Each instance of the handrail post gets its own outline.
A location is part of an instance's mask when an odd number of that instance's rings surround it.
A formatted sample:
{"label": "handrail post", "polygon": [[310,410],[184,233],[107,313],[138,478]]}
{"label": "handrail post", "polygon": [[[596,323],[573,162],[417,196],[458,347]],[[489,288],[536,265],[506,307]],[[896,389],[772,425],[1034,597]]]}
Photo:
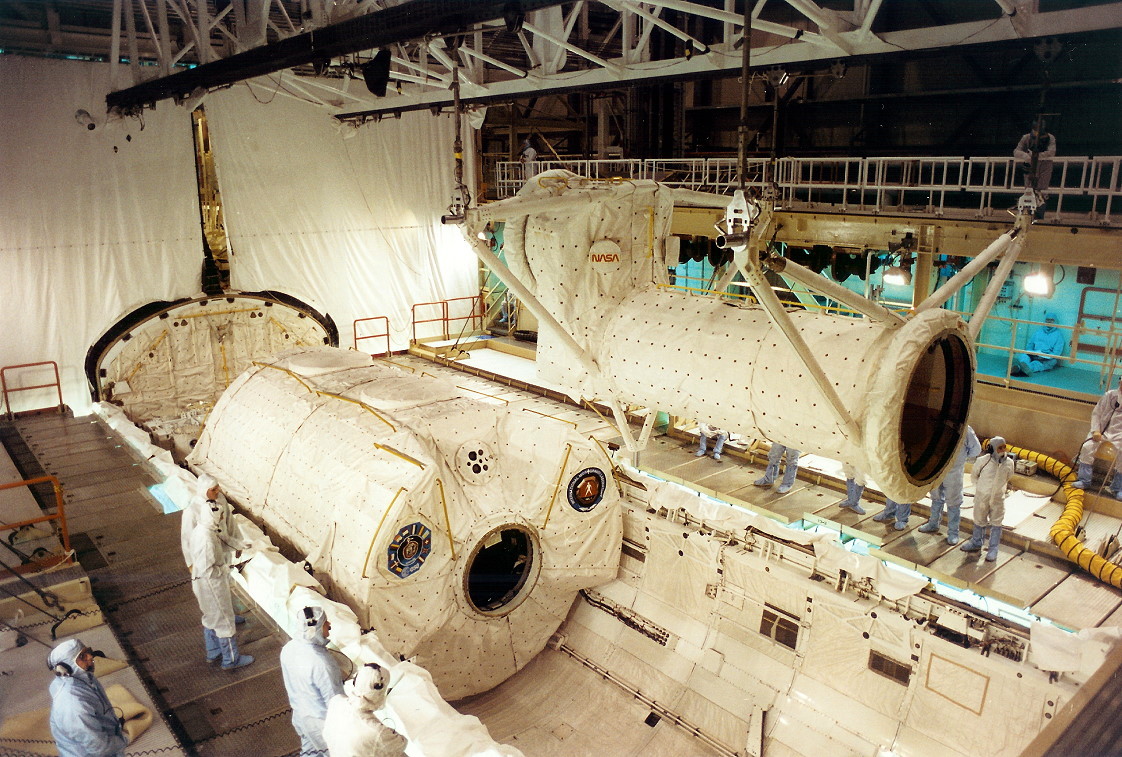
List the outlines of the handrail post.
{"label": "handrail post", "polygon": [[63,544],[64,554],[68,554],[71,550],[65,511],[64,499],[61,482],[55,476],[51,476],[54,491],[56,500],[56,507]]}

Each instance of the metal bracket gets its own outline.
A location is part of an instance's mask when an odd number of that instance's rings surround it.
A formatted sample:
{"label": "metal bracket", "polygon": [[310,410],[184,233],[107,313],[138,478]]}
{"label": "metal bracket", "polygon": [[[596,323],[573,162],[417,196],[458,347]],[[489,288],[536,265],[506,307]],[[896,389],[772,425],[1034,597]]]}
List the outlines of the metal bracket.
{"label": "metal bracket", "polygon": [[[758,248],[759,235],[748,234],[746,230],[735,234],[744,234],[743,241],[739,237],[732,239],[729,245],[734,251],[733,263],[750,287],[773,325],[778,329],[805,367],[808,374],[819,390],[829,409],[848,437],[856,444],[861,444],[862,435],[859,427],[838,395],[813,353],[807,345],[766,278],[759,259]],[[740,203],[744,202],[743,193],[738,190],[729,206],[725,221],[727,228],[730,221],[737,223],[749,217],[748,210],[741,210]],[[762,214],[757,206],[756,213],[750,217],[752,222]],[[770,211],[765,216],[770,218]]]}

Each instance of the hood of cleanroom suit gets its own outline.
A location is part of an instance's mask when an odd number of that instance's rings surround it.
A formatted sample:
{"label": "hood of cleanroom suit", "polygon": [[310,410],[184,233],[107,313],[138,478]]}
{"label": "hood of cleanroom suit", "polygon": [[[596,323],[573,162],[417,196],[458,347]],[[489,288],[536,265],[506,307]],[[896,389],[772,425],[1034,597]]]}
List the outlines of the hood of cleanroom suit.
{"label": "hood of cleanroom suit", "polygon": [[[234,381],[216,405],[188,462],[216,477],[239,507],[265,526],[291,558],[319,555],[313,567],[331,576],[331,597],[347,604],[393,653],[411,657],[431,672],[444,697],[452,700],[490,689],[531,661],[566,615],[578,591],[616,577],[623,524],[611,464],[604,451],[565,422],[469,397],[447,382],[406,372],[353,351],[316,347],[289,351],[251,369]],[[476,606],[467,588],[506,546],[510,530],[518,532],[528,547],[525,561],[508,560],[512,571],[521,577],[497,605]]]}
{"label": "hood of cleanroom suit", "polygon": [[75,638],[64,641],[52,649],[48,656],[48,667],[52,669],[60,663],[65,663],[70,667],[72,672],[79,670],[76,659],[83,650],[87,648],[85,644],[78,639]]}
{"label": "hood of cleanroom suit", "polygon": [[304,640],[326,646],[327,640],[321,631],[327,618],[325,611],[319,605],[302,609],[298,616],[298,620],[303,632],[302,636]]}

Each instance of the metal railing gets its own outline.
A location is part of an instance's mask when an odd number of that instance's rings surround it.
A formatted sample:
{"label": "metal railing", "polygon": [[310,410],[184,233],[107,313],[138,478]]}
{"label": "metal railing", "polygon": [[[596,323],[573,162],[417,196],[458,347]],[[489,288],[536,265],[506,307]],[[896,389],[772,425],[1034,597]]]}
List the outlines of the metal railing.
{"label": "metal railing", "polygon": [[[0,491],[22,487],[28,487],[47,482],[51,483],[55,497],[56,512],[36,518],[10,523],[0,523],[0,532],[14,531],[29,526],[50,521],[58,521],[59,535],[62,541],[63,551],[62,559],[66,559],[71,549],[65,513],[64,499],[61,484],[58,478],[52,475],[48,475],[31,479],[0,484]],[[18,573],[41,569],[47,561],[39,560],[23,566],[17,566],[10,569]]]}
{"label": "metal railing", "polygon": [[[1031,381],[1033,376],[1019,377],[1013,370],[1015,362],[1021,355],[1039,358],[1056,358],[1055,367],[1046,371],[1049,379],[1047,384],[1034,384],[1039,392],[1046,393],[1059,389],[1078,394],[1094,396],[1111,387],[1117,382],[1119,332],[1112,324],[1103,329],[1083,324],[1072,326],[1053,324],[1064,336],[1064,353],[1055,355],[1038,352],[1017,345],[1029,342],[1036,329],[1049,325],[1042,322],[995,315],[991,314],[976,345],[979,355],[989,354],[1001,357],[1001,373],[994,374],[979,367],[979,377],[988,375],[1003,379]],[[1087,342],[1088,338],[1102,340],[1105,346],[1098,350],[1099,356]],[[1081,334],[1084,342],[1073,341],[1074,334]],[[1052,372],[1063,367],[1077,370]],[[1008,338],[1001,333],[1008,327]],[[968,320],[970,313],[960,312]]]}
{"label": "metal railing", "polygon": [[[389,321],[387,316],[375,316],[364,318],[353,320],[353,345],[354,349],[358,350],[358,343],[363,340],[381,338],[385,338],[385,351],[381,353],[369,353],[372,357],[387,356],[391,354],[391,349],[389,327]],[[376,322],[380,322],[385,330],[375,333],[359,335],[359,323]]]}
{"label": "metal railing", "polygon": [[[460,330],[461,332],[469,326],[476,331],[482,331],[485,316],[482,297],[478,294],[439,301],[417,303],[412,306],[412,342],[416,343],[425,339],[418,337],[418,325],[437,323],[441,324],[440,335],[427,337],[429,339],[449,340],[452,335],[452,324],[462,322]],[[435,307],[439,309],[437,317],[418,319],[418,308]],[[464,315],[454,315],[453,310],[459,310],[458,303],[469,303]]]}
{"label": "metal railing", "polygon": [[[777,186],[782,207],[814,209],[828,208],[837,212],[946,214],[982,218],[1006,212],[1024,191],[1023,180],[1012,157],[943,157],[815,158],[749,159],[746,182],[749,187]],[[654,179],[672,186],[728,194],[738,186],[737,161],[732,158],[685,159],[641,159],[537,161],[529,166],[516,162],[501,162],[496,165],[496,187],[500,198],[513,196],[534,173],[560,167],[591,179]],[[1055,157],[1046,213],[1054,218],[1079,219],[1102,225],[1119,225],[1122,196],[1122,156],[1088,157]]]}
{"label": "metal railing", "polygon": [[[16,392],[36,390],[54,387],[57,391],[58,399],[57,409],[60,413],[66,411],[62,395],[60,378],[57,363],[53,361],[42,361],[31,363],[0,367],[0,389],[3,395],[5,417],[12,418],[14,413],[11,407],[9,395]],[[9,387],[6,372],[50,365],[53,369],[54,377],[53,382],[29,386]],[[48,409],[45,407],[25,410],[30,413],[36,410]]]}

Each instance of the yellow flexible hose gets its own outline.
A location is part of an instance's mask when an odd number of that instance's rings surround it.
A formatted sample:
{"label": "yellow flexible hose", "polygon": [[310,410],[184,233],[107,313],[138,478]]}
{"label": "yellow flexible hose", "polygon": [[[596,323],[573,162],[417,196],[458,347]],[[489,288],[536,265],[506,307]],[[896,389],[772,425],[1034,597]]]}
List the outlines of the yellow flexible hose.
{"label": "yellow flexible hose", "polygon": [[1122,588],[1122,567],[1103,558],[1083,544],[1074,533],[1083,516],[1084,492],[1072,485],[1077,476],[1071,466],[1044,454],[1009,445],[1008,450],[1020,458],[1036,462],[1038,466],[1060,481],[1067,496],[1067,502],[1063,512],[1050,529],[1049,536],[1069,560],[1100,580],[1117,588]]}

